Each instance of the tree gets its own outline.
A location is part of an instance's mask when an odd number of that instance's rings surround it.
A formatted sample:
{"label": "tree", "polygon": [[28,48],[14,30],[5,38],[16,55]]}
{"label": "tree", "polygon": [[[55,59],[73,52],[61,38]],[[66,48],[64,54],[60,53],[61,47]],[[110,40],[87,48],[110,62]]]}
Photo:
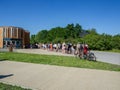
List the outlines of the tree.
{"label": "tree", "polygon": [[104,34],[100,35],[100,39],[99,37],[97,44],[96,42],[97,48],[95,49],[102,50],[111,50],[112,48],[112,42],[111,44],[112,36],[111,35]]}
{"label": "tree", "polygon": [[87,30],[88,33],[93,34],[95,34],[93,35],[97,34],[96,30],[97,29],[93,28],[89,30]]}
{"label": "tree", "polygon": [[48,31],[49,30],[42,30],[35,35],[31,35],[31,43],[42,42],[42,43],[47,42],[55,42],[53,43],[68,42],[75,43],[79,42],[88,44],[90,49],[99,50],[107,50],[116,49],[120,49],[120,34],[113,36],[106,34],[102,33],[104,34],[98,34],[94,28],[87,30],[82,29],[82,26],[78,24],[74,25],[75,24],[69,24],[65,27],[57,27],[53,28]]}
{"label": "tree", "polygon": [[89,34],[84,37],[83,38],[82,40],[84,41],[82,43],[88,44],[90,49],[95,50],[96,49],[100,49],[97,47],[97,43],[100,37],[99,35],[95,35],[91,33],[92,34]]}
{"label": "tree", "polygon": [[80,37],[80,33],[82,32],[82,26],[81,26],[78,24],[76,24],[75,28],[74,26],[75,32],[75,37],[77,37],[75,38]]}
{"label": "tree", "polygon": [[74,24],[68,24],[66,27],[67,32],[67,36],[74,38],[75,38],[75,34],[73,33],[75,33]]}
{"label": "tree", "polygon": [[45,41],[47,36],[48,32],[47,30],[43,30],[39,32],[38,32],[35,38],[35,39],[37,42],[41,42]]}
{"label": "tree", "polygon": [[113,49],[119,49],[120,51],[120,34],[116,34],[118,35],[114,35],[112,39],[112,43]]}
{"label": "tree", "polygon": [[63,39],[67,38],[66,35],[66,29],[61,27],[55,27],[57,28],[52,28],[52,29],[48,31],[47,40],[53,42],[51,41],[55,41],[56,43],[57,39],[59,41]]}
{"label": "tree", "polygon": [[31,44],[35,44],[36,43],[35,36],[36,35],[31,35],[30,42]]}

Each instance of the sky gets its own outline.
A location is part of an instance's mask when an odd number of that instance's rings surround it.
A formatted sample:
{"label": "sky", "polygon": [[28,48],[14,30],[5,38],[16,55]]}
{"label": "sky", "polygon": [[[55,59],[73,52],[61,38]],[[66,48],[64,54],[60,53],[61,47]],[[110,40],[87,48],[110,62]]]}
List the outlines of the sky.
{"label": "sky", "polygon": [[36,34],[41,30],[50,30],[51,28],[58,27],[58,26],[63,27],[67,26],[67,24],[74,24],[79,23],[82,27],[84,29],[90,29],[95,28],[98,33],[100,34],[104,33],[112,35],[120,34],[120,0],[0,0],[0,26],[12,26],[21,27],[25,29],[26,30],[30,31],[31,34]]}

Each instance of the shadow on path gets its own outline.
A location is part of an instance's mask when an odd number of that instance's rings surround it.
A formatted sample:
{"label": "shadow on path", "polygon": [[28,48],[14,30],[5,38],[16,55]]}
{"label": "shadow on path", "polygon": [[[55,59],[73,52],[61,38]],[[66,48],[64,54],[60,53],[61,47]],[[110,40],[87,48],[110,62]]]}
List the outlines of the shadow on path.
{"label": "shadow on path", "polygon": [[6,78],[12,76],[13,76],[13,74],[9,74],[7,75],[0,75],[0,79]]}

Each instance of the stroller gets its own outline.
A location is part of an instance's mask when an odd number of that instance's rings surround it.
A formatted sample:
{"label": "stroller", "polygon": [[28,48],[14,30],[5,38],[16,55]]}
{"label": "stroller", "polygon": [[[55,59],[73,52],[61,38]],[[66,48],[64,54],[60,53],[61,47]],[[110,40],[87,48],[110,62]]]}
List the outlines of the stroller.
{"label": "stroller", "polygon": [[96,61],[96,57],[94,53],[89,51],[86,55],[83,55],[83,58],[91,61]]}

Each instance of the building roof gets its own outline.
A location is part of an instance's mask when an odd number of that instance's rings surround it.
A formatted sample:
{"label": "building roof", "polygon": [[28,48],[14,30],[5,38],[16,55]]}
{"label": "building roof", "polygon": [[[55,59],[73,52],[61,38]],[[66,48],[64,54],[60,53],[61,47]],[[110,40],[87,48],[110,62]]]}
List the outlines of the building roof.
{"label": "building roof", "polygon": [[29,31],[22,28],[22,27],[10,26],[0,26],[0,28],[8,28],[12,27],[13,28],[17,28],[25,30],[26,32],[30,32]]}

